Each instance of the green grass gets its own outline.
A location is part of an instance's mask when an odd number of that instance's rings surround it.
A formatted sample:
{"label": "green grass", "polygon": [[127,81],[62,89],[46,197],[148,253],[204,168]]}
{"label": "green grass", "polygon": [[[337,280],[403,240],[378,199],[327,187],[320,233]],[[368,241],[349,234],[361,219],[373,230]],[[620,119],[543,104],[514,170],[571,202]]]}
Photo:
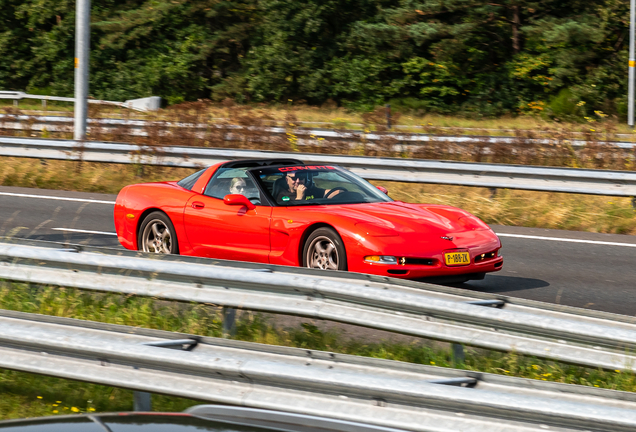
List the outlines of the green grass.
{"label": "green grass", "polygon": [[[128,390],[26,373],[0,369],[0,420],[63,414],[99,412],[131,411],[133,404],[133,392]],[[191,406],[202,403],[197,401],[161,395],[153,395],[152,399],[153,411],[182,411]]]}
{"label": "green grass", "polygon": [[[238,321],[236,339],[253,342],[335,352],[445,367],[452,367],[498,374],[626,391],[636,391],[636,378],[633,373],[586,368],[519,355],[515,353],[503,353],[467,348],[465,364],[455,365],[446,344],[433,344],[424,341],[407,344],[384,340],[370,343],[343,338],[338,331],[322,331],[312,323],[304,323],[300,327],[283,329],[275,327],[259,314],[243,312]],[[0,281],[0,309],[4,309],[171,331],[218,337],[221,333],[220,309],[215,306],[164,301],[148,298],[93,292],[74,289]],[[28,417],[78,412],[131,410],[132,405],[132,391],[0,369],[0,419]],[[170,396],[153,396],[153,409],[179,411],[199,402]]]}

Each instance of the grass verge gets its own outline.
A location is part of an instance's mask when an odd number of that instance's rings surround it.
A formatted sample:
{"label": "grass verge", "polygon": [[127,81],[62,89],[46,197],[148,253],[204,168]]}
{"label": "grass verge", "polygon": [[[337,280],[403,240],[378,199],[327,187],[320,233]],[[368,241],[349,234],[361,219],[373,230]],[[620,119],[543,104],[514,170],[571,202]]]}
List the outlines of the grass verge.
{"label": "grass verge", "polygon": [[[373,182],[389,188],[391,198],[403,201],[453,205],[473,213],[488,223],[494,224],[585,231],[605,233],[636,234],[636,213],[628,198],[525,191],[501,189],[493,196],[491,191],[486,188],[387,182]],[[148,166],[95,163],[14,158],[0,158],[0,185],[116,194],[124,185],[149,181],[179,180],[195,171],[188,169]]]}
{"label": "grass verge", "polygon": [[[282,329],[272,325],[260,315],[244,312],[239,315],[237,339],[246,341],[357,355],[445,367],[452,367],[498,374],[626,391],[636,391],[636,376],[630,372],[593,369],[537,359],[512,353],[499,353],[467,348],[465,364],[454,365],[449,351],[437,344],[428,344],[425,340],[408,344],[393,343],[386,340],[368,343],[345,339],[337,331],[322,331],[314,325],[306,323],[297,328]],[[214,306],[163,301],[142,297],[91,292],[75,289],[0,281],[0,308],[11,310],[194,334],[220,337],[221,325],[219,309]],[[0,369],[0,419],[4,419],[81,412],[130,410],[132,406],[132,393],[126,390]],[[175,397],[154,396],[153,409],[179,411],[198,402]]]}

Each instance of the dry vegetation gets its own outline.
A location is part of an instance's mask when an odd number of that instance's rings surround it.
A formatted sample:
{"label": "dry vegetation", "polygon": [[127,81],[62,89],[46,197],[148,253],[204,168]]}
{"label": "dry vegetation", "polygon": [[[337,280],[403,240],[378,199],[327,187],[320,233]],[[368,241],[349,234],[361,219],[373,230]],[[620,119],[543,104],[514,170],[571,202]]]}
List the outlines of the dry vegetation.
{"label": "dry vegetation", "polygon": [[[474,213],[488,223],[496,224],[574,230],[608,233],[636,234],[636,211],[632,208],[629,198],[624,198],[510,190],[500,189],[493,197],[490,189],[453,186],[387,182],[373,182],[389,188],[391,198],[408,202],[421,202],[453,205]],[[143,170],[137,165],[87,163],[19,158],[0,158],[0,185],[107,193],[115,194],[125,185],[138,182],[177,180],[185,177],[195,170],[152,166],[145,166]]]}
{"label": "dry vegetation", "polygon": [[[558,128],[574,132],[586,133],[601,123],[612,123],[618,134],[631,134],[635,131],[627,125],[610,118],[597,116],[583,123],[557,122],[545,119],[538,115],[525,115],[488,118],[474,118],[448,115],[404,113],[399,117],[398,128],[414,128],[411,130],[421,132],[424,127],[431,126],[438,128],[451,128],[469,135],[474,135],[479,131],[484,131],[489,135],[517,131],[548,131]],[[265,105],[239,106],[239,109],[250,111],[258,110],[266,112],[273,122],[283,123],[291,111],[300,122],[315,126],[342,129],[360,129],[364,122],[364,113],[345,109],[334,104],[326,104],[321,107],[309,106],[295,102],[287,105]],[[49,101],[47,107],[43,108],[40,102],[35,100],[22,100],[17,107],[24,115],[62,115],[73,116],[73,103]],[[191,104],[187,103],[169,107],[157,113],[149,114],[105,106],[99,109],[101,117],[120,118],[158,118],[168,120],[172,115],[172,111]],[[206,116],[212,120],[226,117],[228,101],[224,104],[213,104],[205,102]],[[0,100],[0,113],[16,109],[11,100]],[[397,116],[394,110],[393,117]]]}
{"label": "dry vegetation", "polygon": [[0,185],[47,189],[69,190],[87,192],[116,194],[124,185],[143,182],[175,180],[183,178],[195,171],[190,169],[168,168],[153,166],[145,166],[143,171],[139,165],[107,164],[67,161],[29,159],[0,157]]}
{"label": "dry vegetation", "polygon": [[[487,120],[477,126],[455,119],[414,118],[394,112],[391,119],[393,128],[401,122],[408,124],[420,123],[420,129],[402,129],[399,139],[387,129],[385,108],[381,107],[374,112],[346,117],[332,117],[343,114],[334,108],[321,109],[291,105],[285,108],[274,109],[270,107],[237,105],[229,100],[219,106],[207,101],[191,102],[173,106],[155,113],[141,115],[128,111],[123,111],[98,105],[90,105],[89,114],[95,121],[89,133],[89,140],[131,142],[143,146],[144,152],[160,152],[165,146],[187,146],[313,152],[318,153],[449,160],[622,170],[635,170],[636,149],[622,149],[612,143],[617,140],[626,141],[625,135],[617,135],[617,123],[603,114],[588,119],[586,125],[543,122],[536,118],[526,117],[506,120],[505,132],[503,120]],[[0,119],[0,134],[67,138],[71,138],[71,125],[56,128],[50,124],[42,129],[33,116],[26,116],[16,107],[4,107],[6,115]],[[323,138],[312,135],[309,125],[300,123],[302,119],[312,121],[326,120],[322,127],[339,132],[336,137]],[[125,119],[135,120],[143,117],[147,121],[143,126],[115,125],[105,122],[104,118],[112,118],[116,112]],[[468,144],[445,141],[446,136],[476,135],[476,140]],[[415,132],[429,134],[429,141],[412,141]],[[511,135],[511,142],[493,142],[493,137],[503,134]],[[273,133],[267,129],[271,126],[283,127],[283,133]],[[21,122],[22,130],[11,129],[16,122]],[[372,139],[364,132],[372,132],[379,139]]]}

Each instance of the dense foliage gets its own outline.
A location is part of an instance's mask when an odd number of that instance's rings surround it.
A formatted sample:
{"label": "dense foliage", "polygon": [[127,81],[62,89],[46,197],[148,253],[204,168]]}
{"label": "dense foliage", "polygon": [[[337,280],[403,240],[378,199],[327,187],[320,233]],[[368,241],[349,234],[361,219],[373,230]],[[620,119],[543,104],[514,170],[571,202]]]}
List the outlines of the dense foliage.
{"label": "dense foliage", "polygon": [[[165,0],[92,0],[91,78],[90,91],[93,97],[120,100],[157,94],[171,103],[202,98],[273,102],[303,99],[314,105],[332,101],[354,108],[367,108],[390,101],[395,106],[434,112],[485,115],[526,112],[540,112],[557,117],[594,115],[593,111],[624,114],[626,103],[629,1],[625,0]],[[61,95],[72,95],[75,10],[75,0],[0,0],[0,88]]]}

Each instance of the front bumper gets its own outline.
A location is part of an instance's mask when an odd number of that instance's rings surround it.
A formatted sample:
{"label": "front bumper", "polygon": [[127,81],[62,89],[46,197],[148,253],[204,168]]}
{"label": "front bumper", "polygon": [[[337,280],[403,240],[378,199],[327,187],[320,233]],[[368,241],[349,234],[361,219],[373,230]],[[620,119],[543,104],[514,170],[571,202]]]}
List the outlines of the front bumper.
{"label": "front bumper", "polygon": [[500,271],[503,266],[503,257],[499,256],[488,260],[476,263],[474,257],[471,257],[471,264],[460,266],[448,266],[440,259],[434,259],[432,265],[407,264],[405,265],[389,265],[364,262],[355,269],[350,268],[350,270],[363,273],[413,280],[417,280],[430,278],[451,277],[449,280],[456,276],[458,280],[480,279],[482,274]]}

